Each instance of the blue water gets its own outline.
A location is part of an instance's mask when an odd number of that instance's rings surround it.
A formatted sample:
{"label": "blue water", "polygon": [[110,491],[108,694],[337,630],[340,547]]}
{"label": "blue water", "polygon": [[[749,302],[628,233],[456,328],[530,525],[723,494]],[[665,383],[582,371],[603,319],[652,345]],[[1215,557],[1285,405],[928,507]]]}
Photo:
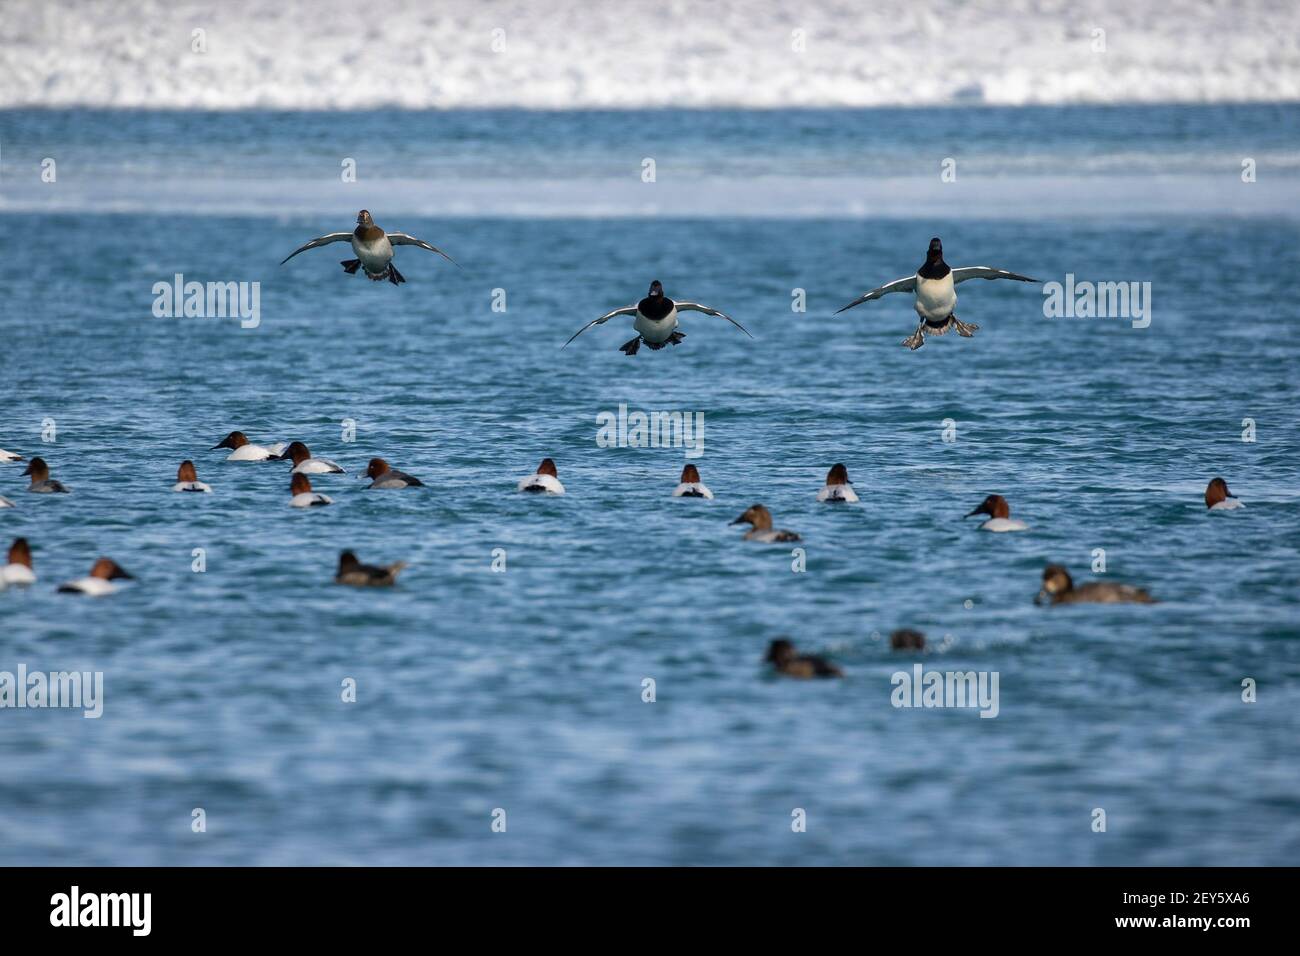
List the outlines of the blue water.
{"label": "blue water", "polygon": [[[459,136],[480,179],[514,169],[503,189],[528,190],[519,158],[552,131],[584,130],[605,156],[641,118],[620,114],[213,115],[210,129],[188,114],[0,113],[0,181],[10,265],[0,276],[0,448],[44,456],[71,496],[26,495],[20,465],[0,465],[0,538],[30,538],[39,584],[0,592],[0,669],[104,671],[104,717],[54,710],[0,710],[0,862],[11,864],[1285,864],[1300,850],[1300,455],[1300,340],[1291,330],[1300,225],[1291,206],[1300,123],[1278,132],[1278,108],[1060,111],[1039,118],[1050,156],[1033,175],[1100,177],[1133,148],[1156,189],[1162,156],[1260,197],[1252,214],[1188,195],[1194,213],[1134,214],[1125,205],[975,218],[934,200],[918,215],[764,216],[761,208],[702,218],[546,214],[437,217],[371,202],[366,181],[311,191],[312,214],[274,197],[310,177],[294,142],[386,129],[394,153],[431,156]],[[955,265],[987,262],[1044,278],[1151,281],[1153,322],[1043,318],[1041,292],[1016,282],[963,284],[958,315],[982,327],[973,339],[935,338],[916,354],[898,345],[916,321],[902,296],[830,314],[866,288],[914,270],[935,233]],[[792,143],[784,115],[692,113],[677,132],[697,156],[718,136],[719,169],[760,162],[815,189],[852,170],[839,125],[868,126],[872,113],[809,114],[810,135]],[[463,273],[416,249],[399,249],[402,288],[342,274],[343,245],[277,262],[308,237],[347,226],[362,204],[384,225],[430,239],[467,267]],[[597,415],[628,408],[705,413],[704,455],[693,459],[717,500],[673,500],[683,449],[598,447]],[[558,349],[587,320],[639,297],[651,279],[744,321],[754,341],[720,320],[690,315],[680,347],[623,357],[629,324],[615,320]],[[286,465],[226,463],[211,446],[236,427],[256,441],[301,439],[351,472],[313,481],[335,507],[291,510]],[[914,665],[1000,674],[1000,715],[891,707],[891,675]],[[261,321],[154,318],[152,285],[179,272],[191,280],[261,281]],[[1098,547],[1106,550],[1106,578],[1148,586],[1159,605],[1034,606],[1043,564],[1062,562],[1083,582]],[[149,211],[152,186],[181,198],[222,178],[261,182],[265,213]],[[774,679],[760,662],[768,640],[783,635],[840,663],[844,681]],[[806,572],[793,572],[790,547],[746,543],[730,521],[757,500],[805,538]],[[410,561],[395,590],[356,591],[330,583],[343,547],[370,561]],[[1016,156],[1028,110],[962,114],[988,155]],[[139,578],[103,601],[54,593],[104,553]],[[1030,533],[986,536],[961,517],[990,492],[1003,493]],[[425,490],[367,493],[355,475],[376,454],[427,481]],[[1251,185],[1207,156],[1266,140],[1276,161]],[[921,151],[926,111],[903,114],[865,154]],[[837,509],[813,500],[829,464],[845,461],[864,503]],[[513,489],[544,455],[556,459],[567,496],[541,499]],[[1207,516],[1201,492],[1219,474],[1248,508]],[[929,654],[891,653],[887,633],[904,625],[927,632]],[[169,493],[182,458],[215,488],[211,497]],[[545,181],[580,188],[588,167],[554,156]],[[257,150],[223,151],[240,127],[273,130]],[[59,155],[59,183],[39,183],[39,157]],[[120,144],[133,144],[146,174],[118,166]],[[1242,679],[1257,681],[1258,703],[1241,702]],[[207,833],[191,832],[193,808],[207,811]],[[791,312],[793,289],[806,289],[807,313]],[[344,679],[357,681],[357,703],[340,701]],[[1092,832],[1093,808],[1107,811],[1107,832]],[[806,810],[807,832],[791,832],[793,809]],[[506,810],[507,832],[491,831],[493,809]]]}

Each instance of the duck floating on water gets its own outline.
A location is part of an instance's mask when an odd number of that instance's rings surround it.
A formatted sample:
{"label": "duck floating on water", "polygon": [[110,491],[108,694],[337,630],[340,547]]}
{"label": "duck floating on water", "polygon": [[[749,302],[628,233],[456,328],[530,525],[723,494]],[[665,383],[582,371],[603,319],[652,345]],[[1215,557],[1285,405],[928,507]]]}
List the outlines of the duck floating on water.
{"label": "duck floating on water", "polygon": [[1125,584],[1110,582],[1091,582],[1075,587],[1071,577],[1066,569],[1059,565],[1048,565],[1042,574],[1042,587],[1035,599],[1036,604],[1045,602],[1052,605],[1074,603],[1158,603],[1146,590]]}
{"label": "duck floating on water", "polygon": [[1027,530],[1028,526],[1024,521],[1010,518],[1010,509],[1006,500],[1001,495],[993,494],[986,497],[982,503],[962,518],[980,514],[988,515],[989,519],[979,525],[980,530],[995,532],[1010,532]]}
{"label": "duck floating on water", "polygon": [[397,562],[384,566],[375,566],[362,564],[351,550],[344,550],[340,555],[338,567],[335,578],[337,584],[360,587],[386,587],[394,585],[398,574],[408,565],[404,562]]}
{"label": "duck floating on water", "polygon": [[822,657],[814,655],[798,655],[791,641],[784,639],[776,639],[771,642],[764,659],[771,664],[778,673],[799,679],[843,677],[843,672],[839,667]]}
{"label": "duck floating on water", "polygon": [[1214,477],[1209,483],[1205,492],[1205,502],[1208,510],[1213,511],[1237,510],[1245,507],[1241,501],[1230,493],[1224,479],[1220,477]]}
{"label": "duck floating on water", "polygon": [[101,557],[93,565],[89,576],[59,585],[57,589],[58,593],[70,593],[96,597],[106,596],[118,589],[111,581],[122,579],[133,580],[134,576],[124,570],[112,560],[106,557]]}
{"label": "duck floating on water", "polygon": [[845,464],[837,463],[829,469],[825,483],[818,493],[816,501],[835,503],[855,503],[860,500],[851,484]]}
{"label": "duck floating on water", "polygon": [[40,457],[33,457],[21,475],[32,477],[27,490],[33,493],[69,493],[69,489],[58,481],[50,478],[50,470],[44,459]]}
{"label": "duck floating on water", "polygon": [[743,535],[744,540],[754,540],[767,543],[800,541],[800,536],[791,530],[773,529],[771,513],[763,504],[754,504],[730,523],[734,524],[748,523],[753,527]]}
{"label": "duck floating on water", "polygon": [[697,466],[688,463],[682,470],[679,483],[672,493],[672,497],[686,497],[707,499],[711,500],[714,496],[710,489],[702,483]]}

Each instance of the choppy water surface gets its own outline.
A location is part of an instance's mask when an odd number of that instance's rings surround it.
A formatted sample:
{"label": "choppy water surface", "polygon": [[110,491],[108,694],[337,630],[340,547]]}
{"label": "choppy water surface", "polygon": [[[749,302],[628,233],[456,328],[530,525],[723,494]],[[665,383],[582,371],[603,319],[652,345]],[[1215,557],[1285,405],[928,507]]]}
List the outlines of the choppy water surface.
{"label": "choppy water surface", "polygon": [[[44,198],[20,159],[56,150],[66,114],[0,114],[6,126],[0,194],[10,206],[0,356],[0,447],[43,455],[73,495],[27,496],[19,465],[0,465],[0,537],[32,540],[39,586],[0,593],[0,668],[103,670],[106,712],[0,711],[0,859],[7,863],[1279,864],[1300,850],[1296,712],[1300,704],[1300,422],[1292,284],[1300,235],[1293,209],[1132,216],[1120,208],[979,218],[940,215],[830,217],[566,215],[439,218],[371,202],[365,181],[341,187],[324,212],[151,213],[139,182],[128,213]],[[953,265],[991,263],[1042,277],[1152,282],[1150,328],[1115,319],[1045,320],[1038,290],[1014,282],[963,284],[958,314],[982,327],[973,340],[942,337],[914,355],[898,345],[915,321],[902,296],[830,315],[864,289],[914,270],[931,235],[942,234]],[[559,345],[592,316],[637,299],[655,277],[674,295],[721,307],[751,328],[753,342],[720,320],[689,316],[681,347],[624,358],[625,320]],[[402,288],[342,275],[343,245],[276,262],[308,237],[347,226],[362,204],[383,224],[432,240],[467,268],[401,249]],[[597,447],[597,415],[628,408],[704,413],[704,453],[695,460],[716,501],[673,500],[683,449]],[[337,505],[304,513],[288,508],[287,465],[225,463],[210,447],[235,427],[257,440],[301,440],[351,473],[314,481]],[[892,708],[890,675],[920,660],[927,668],[999,672],[1000,714]],[[186,279],[261,282],[260,323],[153,317],[154,282]],[[1160,605],[1039,608],[1031,603],[1045,562],[1062,562],[1084,581],[1099,547],[1111,578],[1150,587]],[[836,658],[847,679],[809,684],[770,678],[759,658],[776,635]],[[794,573],[789,547],[748,545],[728,522],[756,500],[805,537],[806,572]],[[360,592],[329,583],[342,547],[368,560],[411,562],[396,590]],[[107,553],[140,579],[100,602],[53,592]],[[988,536],[960,518],[991,491],[1005,495],[1031,532]],[[61,151],[58,189],[102,195],[76,168],[111,166],[112,143]],[[424,491],[366,493],[355,475],[374,454],[426,480]],[[288,182],[306,180],[290,144],[327,119],[284,114],[274,144]],[[864,503],[835,509],[813,500],[829,464],[845,461]],[[569,494],[550,500],[516,494],[513,483],[549,454]],[[122,137],[161,141],[190,121],[165,114],[121,114]],[[925,656],[891,654],[886,635],[900,625],[925,630],[935,650]],[[1249,507],[1209,517],[1201,494],[1218,474]],[[190,457],[215,494],[171,495],[176,463]],[[192,179],[197,195],[219,177],[259,176],[218,155]],[[1245,186],[1235,162],[1222,174],[1243,189],[1290,188],[1284,171]],[[207,810],[208,833],[191,833],[192,808]],[[1258,703],[1241,703],[1242,679],[1257,681]],[[792,809],[807,811],[807,833],[791,833]],[[358,702],[340,702],[343,679],[356,679]],[[493,808],[507,810],[507,833],[491,832]],[[807,313],[791,312],[793,289],[806,289]],[[1107,833],[1091,832],[1096,807],[1107,810]],[[41,443],[43,420],[55,421],[57,442]],[[499,143],[481,159],[513,162]]]}

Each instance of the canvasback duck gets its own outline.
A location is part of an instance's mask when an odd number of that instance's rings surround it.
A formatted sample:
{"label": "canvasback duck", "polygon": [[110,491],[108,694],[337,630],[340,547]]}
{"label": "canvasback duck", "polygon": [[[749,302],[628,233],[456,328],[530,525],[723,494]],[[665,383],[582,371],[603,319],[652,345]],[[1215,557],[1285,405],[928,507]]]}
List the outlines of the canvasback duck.
{"label": "canvasback duck", "polygon": [[338,569],[334,580],[338,584],[361,587],[381,587],[394,585],[398,574],[408,565],[403,561],[384,566],[374,566],[361,564],[353,552],[344,550],[340,555]]}
{"label": "canvasback duck", "polygon": [[360,267],[366,277],[374,281],[387,280],[396,286],[407,281],[392,264],[394,253],[393,246],[410,245],[438,254],[459,268],[458,264],[445,253],[427,242],[401,232],[387,232],[375,224],[369,211],[363,209],[357,214],[356,227],[353,231],[327,234],[312,240],[294,251],[279,264],[282,265],[301,252],[336,242],[350,242],[357,258],[341,261],[345,273],[355,274]]}
{"label": "canvasback duck", "polygon": [[1216,477],[1210,481],[1205,492],[1205,502],[1208,510],[1215,511],[1235,510],[1245,507],[1243,503],[1229,492],[1226,482],[1222,477]]}
{"label": "canvasback duck", "polygon": [[576,332],[565,344],[562,349],[587,330],[617,316],[635,316],[633,327],[639,335],[621,346],[619,350],[630,356],[635,355],[642,343],[655,351],[669,344],[676,346],[684,337],[684,333],[677,331],[679,313],[687,310],[724,318],[752,339],[752,335],[738,322],[722,312],[698,303],[673,300],[665,296],[660,280],[654,280],[650,285],[647,296],[635,304],[611,311],[593,320]]}
{"label": "canvasback duck", "polygon": [[310,482],[306,475],[300,474],[293,474],[290,485],[291,495],[290,505],[293,507],[302,508],[330,505],[334,501],[328,496],[313,492]]}
{"label": "canvasback duck", "polygon": [[1,495],[0,496],[0,508],[11,508],[16,507],[12,501]]}
{"label": "canvasback duck", "polygon": [[8,463],[27,460],[19,454],[0,449],[0,463]]}
{"label": "canvasback duck", "polygon": [[1002,496],[994,494],[986,497],[982,503],[962,518],[980,514],[988,515],[989,519],[979,525],[979,529],[992,532],[1007,532],[1028,530],[1028,525],[1019,519],[1011,519],[1009,505]]}
{"label": "canvasback duck", "polygon": [[1044,571],[1042,577],[1042,587],[1035,599],[1036,604],[1046,602],[1053,605],[1067,603],[1158,603],[1146,590],[1129,585],[1110,582],[1091,582],[1075,587],[1067,570],[1059,565],[1049,565]]}
{"label": "canvasback duck", "polygon": [[828,472],[824,486],[818,492],[817,501],[821,502],[842,503],[855,503],[859,501],[851,482],[845,465],[840,462],[831,467]]}
{"label": "canvasback duck", "polygon": [[890,648],[897,651],[912,650],[924,650],[926,646],[926,641],[923,633],[909,628],[902,628],[892,632],[890,636]]}
{"label": "canvasback duck", "polygon": [[293,462],[292,474],[312,474],[345,473],[344,469],[333,461],[322,458],[313,457],[308,447],[302,441],[293,441],[278,458]]}
{"label": "canvasback duck", "polygon": [[114,592],[117,588],[110,582],[120,579],[134,580],[133,576],[124,570],[112,560],[106,557],[101,557],[94,563],[89,576],[59,585],[57,591],[61,593],[73,593],[96,597],[103,596]]}
{"label": "canvasback duck", "polygon": [[269,446],[252,445],[241,431],[233,431],[210,450],[229,448],[233,452],[224,460],[231,461],[261,461],[277,459],[283,452],[286,446],[283,442],[273,444]]}
{"label": "canvasback duck", "polygon": [[185,460],[180,464],[177,474],[177,480],[172,489],[175,492],[211,493],[211,489],[209,485],[198,480],[195,465],[191,460]]}
{"label": "canvasback duck", "polygon": [[923,345],[926,336],[943,335],[954,328],[963,337],[972,337],[980,326],[960,322],[954,313],[957,301],[954,285],[972,279],[1008,279],[1025,282],[1040,281],[1004,270],[985,266],[951,268],[944,262],[941,239],[935,236],[930,242],[926,260],[914,275],[898,279],[865,293],[840,309],[835,314],[891,293],[906,292],[915,294],[914,307],[919,319],[918,328],[902,344],[915,351]]}
{"label": "canvasback duck", "polygon": [[0,568],[0,580],[9,585],[30,585],[36,581],[33,569],[31,553],[28,541],[21,537],[13,541],[8,551],[7,564]]}
{"label": "canvasback duck", "polygon": [[566,491],[558,479],[557,471],[554,461],[549,457],[542,460],[535,473],[520,480],[518,484],[518,490],[524,492],[563,495]]}
{"label": "canvasback duck", "polygon": [[797,654],[792,643],[784,638],[771,641],[764,660],[772,664],[776,672],[788,676],[802,679],[843,677],[843,672],[839,667],[820,656]]}
{"label": "canvasback duck", "polygon": [[744,540],[754,540],[767,543],[797,541],[801,539],[797,533],[787,530],[773,529],[771,513],[763,504],[755,504],[730,523],[734,524],[748,523],[753,527],[743,535]]}
{"label": "canvasback duck", "polygon": [[48,466],[42,457],[33,457],[22,474],[32,478],[27,490],[33,493],[68,493],[69,489],[58,481],[50,479]]}
{"label": "canvasback duck", "polygon": [[409,487],[424,487],[423,482],[413,476],[391,468],[383,458],[372,458],[369,462],[365,476],[374,480],[366,489],[399,489]]}
{"label": "canvasback duck", "polygon": [[702,483],[698,470],[694,464],[688,464],[683,468],[680,478],[680,482],[671,495],[675,497],[687,497],[709,499],[713,499],[713,494],[709,488]]}

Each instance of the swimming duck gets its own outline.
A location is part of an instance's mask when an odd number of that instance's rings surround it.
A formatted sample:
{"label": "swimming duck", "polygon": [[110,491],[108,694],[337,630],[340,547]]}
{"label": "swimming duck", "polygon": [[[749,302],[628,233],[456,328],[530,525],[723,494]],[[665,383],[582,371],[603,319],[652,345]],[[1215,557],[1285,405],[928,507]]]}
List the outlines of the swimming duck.
{"label": "swimming duck", "polygon": [[365,476],[374,479],[367,489],[397,489],[409,487],[424,487],[423,482],[413,476],[391,468],[383,458],[372,458],[369,462]]}
{"label": "swimming duck", "polygon": [[828,472],[824,486],[818,491],[817,502],[832,502],[857,503],[859,499],[853,488],[845,465],[837,462]]}
{"label": "swimming duck", "polygon": [[233,431],[210,450],[229,448],[233,452],[224,460],[231,461],[261,461],[278,459],[285,449],[285,443],[281,442],[268,446],[252,445],[241,431]]}
{"label": "swimming duck", "polygon": [[835,314],[890,293],[910,292],[915,294],[914,306],[919,318],[918,328],[902,344],[913,350],[921,348],[927,335],[942,335],[955,328],[959,335],[970,338],[980,326],[959,321],[953,313],[957,302],[954,286],[969,279],[1009,279],[1026,282],[1040,281],[1004,270],[983,266],[951,268],[944,262],[941,239],[935,236],[930,242],[926,260],[914,275],[898,279],[865,293],[839,310]]}
{"label": "swimming duck", "polygon": [[801,537],[796,533],[791,531],[772,528],[772,518],[768,509],[761,504],[755,504],[730,523],[734,524],[748,523],[752,525],[751,529],[744,534],[744,540],[755,540],[766,543],[798,541]]}
{"label": "swimming duck", "polygon": [[310,474],[345,473],[344,469],[333,461],[326,459],[313,457],[307,446],[302,441],[294,441],[288,445],[287,449],[279,456],[279,460],[288,460],[293,462],[292,474]]}
{"label": "swimming duck", "polygon": [[843,673],[839,667],[819,656],[811,655],[797,655],[792,643],[784,638],[771,641],[764,660],[771,663],[776,671],[787,676],[804,679],[842,677]]}
{"label": "swimming duck", "polygon": [[0,496],[0,508],[11,508],[16,506],[12,501],[1,495]]}
{"label": "swimming duck", "polygon": [[119,579],[135,579],[112,560],[106,557],[101,557],[94,563],[89,576],[59,585],[57,591],[61,593],[74,593],[97,597],[113,593],[117,588],[110,582]]}
{"label": "swimming duck", "polygon": [[564,486],[559,482],[555,462],[549,457],[542,460],[535,473],[520,480],[518,484],[518,490],[524,492],[560,495],[565,493]]}
{"label": "swimming duck", "polygon": [[13,541],[8,552],[7,564],[0,568],[0,580],[9,585],[30,585],[36,581],[33,569],[31,553],[29,545],[25,538],[20,537]]}
{"label": "swimming duck", "polygon": [[172,492],[185,492],[210,493],[211,489],[209,485],[198,480],[195,466],[191,460],[185,460],[180,464],[177,474],[177,482],[173,485]]}
{"label": "swimming duck", "polygon": [[1029,526],[1023,521],[1010,519],[1010,511],[1008,503],[1001,495],[988,495],[981,504],[963,517],[965,518],[979,514],[989,515],[989,520],[980,524],[979,529],[993,532],[1007,532],[1027,530]]}
{"label": "swimming duck", "polygon": [[363,209],[358,213],[355,230],[349,232],[332,233],[314,239],[297,249],[282,261],[282,265],[303,251],[336,242],[349,241],[357,258],[341,261],[345,273],[355,274],[360,266],[366,277],[376,282],[386,279],[395,285],[406,282],[402,274],[391,264],[394,254],[393,245],[411,245],[438,254],[460,268],[446,253],[426,242],[401,232],[386,232],[375,224],[369,211]]}
{"label": "swimming duck", "polygon": [[902,628],[891,633],[890,640],[891,649],[899,651],[904,650],[925,650],[926,642],[923,633],[912,629]]}
{"label": "swimming duck", "polygon": [[19,454],[0,449],[0,463],[7,463],[26,460],[24,457]]}
{"label": "swimming duck", "polygon": [[336,583],[350,586],[365,587],[392,586],[401,570],[407,566],[405,562],[398,562],[385,566],[373,566],[360,563],[352,551],[343,551],[340,555],[338,568],[335,579]]}
{"label": "swimming duck", "polygon": [[328,496],[313,492],[309,480],[306,475],[300,473],[292,475],[290,490],[292,495],[290,503],[291,507],[304,508],[329,505],[334,501]]}
{"label": "swimming duck", "polygon": [[722,312],[695,302],[675,301],[665,296],[660,281],[655,279],[649,287],[648,295],[636,304],[614,310],[590,322],[575,333],[565,344],[562,349],[587,330],[616,316],[630,315],[635,316],[632,328],[640,334],[620,347],[620,351],[630,356],[636,354],[641,344],[646,344],[651,350],[658,350],[669,344],[676,346],[686,335],[677,330],[679,311],[693,311],[724,318],[752,339],[752,335],[738,322]]}
{"label": "swimming duck", "polygon": [[1049,565],[1044,571],[1042,577],[1042,587],[1035,599],[1036,604],[1046,601],[1051,604],[1074,603],[1158,603],[1147,591],[1133,586],[1111,582],[1088,582],[1076,588],[1067,570],[1060,565]]}
{"label": "swimming duck", "polygon": [[42,457],[33,457],[26,468],[22,473],[25,476],[31,476],[31,482],[27,490],[34,493],[68,493],[69,489],[58,481],[49,478],[49,467]]}
{"label": "swimming duck", "polygon": [[1224,479],[1219,476],[1210,481],[1205,492],[1205,502],[1208,510],[1214,511],[1233,510],[1244,508],[1244,504],[1237,498],[1231,495]]}
{"label": "swimming duck", "polygon": [[679,484],[671,494],[675,497],[688,497],[708,499],[713,499],[713,494],[708,487],[703,484],[696,466],[692,464],[687,464],[682,471]]}

